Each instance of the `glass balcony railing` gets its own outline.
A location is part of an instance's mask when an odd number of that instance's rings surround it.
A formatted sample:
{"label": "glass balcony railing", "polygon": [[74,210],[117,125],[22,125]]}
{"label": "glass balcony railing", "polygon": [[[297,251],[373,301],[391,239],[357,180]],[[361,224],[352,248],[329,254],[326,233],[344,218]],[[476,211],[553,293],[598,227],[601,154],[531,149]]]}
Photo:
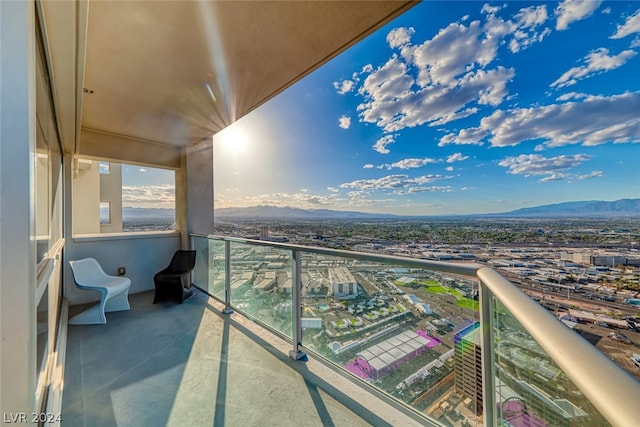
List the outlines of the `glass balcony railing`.
{"label": "glass balcony railing", "polygon": [[477,264],[456,264],[223,237],[193,235],[192,246],[198,252],[193,284],[225,303],[229,311],[236,310],[292,341],[290,357],[303,360],[310,353],[341,371],[363,386],[388,397],[392,401],[435,425],[452,426],[588,426],[633,425],[640,384],[582,338],[561,323],[495,271]]}

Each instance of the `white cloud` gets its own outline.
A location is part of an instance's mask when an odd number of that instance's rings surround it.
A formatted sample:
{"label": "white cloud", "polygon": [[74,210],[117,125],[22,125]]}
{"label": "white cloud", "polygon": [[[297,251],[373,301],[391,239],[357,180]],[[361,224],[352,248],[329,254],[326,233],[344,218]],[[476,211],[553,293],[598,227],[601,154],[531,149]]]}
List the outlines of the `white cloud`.
{"label": "white cloud", "polygon": [[387,154],[391,152],[387,148],[387,146],[395,142],[395,138],[397,134],[393,135],[386,135],[379,139],[377,141],[373,146],[373,149],[378,152],[382,154]]}
{"label": "white cloud", "polygon": [[483,34],[480,20],[470,22],[468,26],[458,23],[452,23],[440,31],[433,39],[425,41],[422,45],[414,47],[413,52],[414,63],[420,68],[419,79],[421,86],[432,85],[451,85],[455,83],[456,77],[465,73],[470,65],[484,67],[493,61],[497,55],[498,40],[491,38],[486,38]]}
{"label": "white cloud", "polygon": [[604,172],[600,171],[593,171],[587,174],[578,176],[577,179],[580,180],[588,179],[597,177],[601,177],[605,175]]}
{"label": "white cloud", "polygon": [[474,187],[464,186],[466,187],[463,187],[459,190],[464,191],[468,191],[474,189]]}
{"label": "white cloud", "polygon": [[362,167],[365,169],[371,169],[375,167],[373,164],[366,164]]}
{"label": "white cloud", "polygon": [[452,187],[448,186],[430,186],[426,187],[410,187],[405,190],[394,190],[391,194],[403,196],[404,195],[420,193],[425,192],[453,192]]}
{"label": "white cloud", "polygon": [[411,35],[415,33],[415,29],[412,27],[407,28],[402,26],[401,28],[397,28],[390,31],[386,38],[387,42],[391,48],[396,48],[406,44],[411,40]]}
{"label": "white cloud", "polygon": [[485,5],[482,9],[484,15],[482,20],[454,22],[441,29],[434,37],[423,42],[412,44],[413,29],[404,27],[393,29],[387,36],[388,45],[397,50],[383,65],[377,68],[367,65],[366,70],[367,74],[357,92],[364,99],[357,109],[361,121],[375,124],[386,132],[394,132],[421,125],[438,126],[473,115],[484,106],[499,106],[509,95],[507,85],[515,76],[515,69],[498,66],[491,68],[500,47],[508,42],[512,51],[516,52],[542,40],[551,30],[545,26],[549,19],[546,5],[534,6],[520,9],[511,20],[505,20],[495,15],[504,8]]}
{"label": "white cloud", "polygon": [[394,54],[385,64],[370,72],[364,80],[363,84],[359,91],[360,94],[375,94],[380,99],[384,100],[393,97],[408,93],[413,83],[413,78],[407,75],[407,71],[406,64]]}
{"label": "white cloud", "polygon": [[405,181],[408,179],[408,175],[404,174],[399,174],[395,175],[389,175],[381,178],[373,179],[363,179],[341,184],[339,187],[360,190],[372,190],[396,188],[404,187],[407,185]]}
{"label": "white cloud", "polygon": [[387,164],[379,165],[377,169],[387,169],[389,170],[397,168],[398,169],[406,169],[417,168],[422,167],[430,163],[436,163],[437,161],[433,159],[429,158],[421,158],[423,159],[415,158],[407,158],[409,159],[404,159],[391,164]]}
{"label": "white cloud", "polygon": [[564,173],[552,173],[547,176],[541,179],[540,178],[540,182],[548,182],[564,180],[569,180],[573,177],[572,176]]}
{"label": "white cloud", "polygon": [[303,192],[295,193],[271,193],[245,197],[240,203],[240,205],[247,206],[252,206],[269,205],[282,207],[287,206],[294,206],[304,208],[316,208],[320,206],[333,206],[340,202],[344,203],[345,199],[341,198],[336,194],[331,194],[326,196],[322,195],[311,194]]}
{"label": "white cloud", "polygon": [[449,172],[453,172],[455,170],[453,166],[449,166],[444,169]]}
{"label": "white cloud", "polygon": [[515,16],[515,31],[513,31],[513,37],[509,43],[509,48],[511,52],[516,53],[526,48],[535,43],[541,42],[545,37],[551,33],[551,28],[539,28],[548,21],[548,14],[546,5],[536,6],[521,9]]}
{"label": "white cloud", "polygon": [[349,129],[351,125],[351,118],[343,115],[338,119],[339,127],[343,129]]}
{"label": "white cloud", "polygon": [[333,193],[338,193],[340,190],[334,187],[327,187],[327,190]]}
{"label": "white cloud", "polygon": [[[545,176],[539,181],[544,182],[573,179],[577,177],[567,172],[577,167],[592,157],[584,154],[570,155],[563,155],[549,158],[536,154],[524,154],[514,157],[508,157],[500,161],[498,164],[509,169],[508,173],[513,174],[521,174],[526,177],[533,176]],[[585,178],[593,176],[584,175]]]}
{"label": "white cloud", "polygon": [[590,16],[601,4],[601,0],[565,0],[559,4],[555,11],[555,14],[557,18],[556,25],[556,30],[566,30],[572,22],[579,21]]}
{"label": "white cloud", "polygon": [[593,51],[583,58],[585,65],[572,68],[566,72],[549,86],[560,88],[572,85],[581,79],[590,77],[598,73],[613,70],[623,65],[631,58],[638,53],[632,50],[626,50],[614,56],[610,56],[607,48],[600,48]]}
{"label": "white cloud", "polygon": [[602,14],[609,15],[612,11],[610,7],[607,7],[601,10],[601,12]]}
{"label": "white cloud", "polygon": [[635,33],[640,33],[640,8],[636,12],[627,18],[624,24],[617,26],[616,33],[609,37],[613,39],[618,39],[623,38]]}
{"label": "white cloud", "polygon": [[337,92],[342,95],[352,91],[355,85],[355,82],[351,80],[344,80],[341,82],[334,82],[333,85]]}
{"label": "white cloud", "polygon": [[501,10],[502,7],[500,6],[492,6],[487,3],[485,3],[482,8],[481,11],[482,13],[489,14],[494,14]]}
{"label": "white cloud", "polygon": [[135,186],[122,185],[122,202],[124,207],[150,207],[171,208],[175,207],[175,186],[167,184],[165,185]]}
{"label": "white cloud", "polygon": [[465,160],[469,158],[468,156],[464,156],[462,153],[458,152],[448,156],[446,161],[447,163],[451,163]]}
{"label": "white cloud", "polygon": [[492,146],[500,147],[517,145],[525,141],[542,140],[546,147],[557,147],[572,144],[581,144],[585,146],[593,146],[611,142],[616,143],[640,143],[640,117],[637,113],[640,109],[640,91],[607,97],[599,96],[590,96],[581,102],[572,102],[527,108],[519,108],[507,111],[498,110],[489,116],[482,119],[479,127],[462,130],[457,134],[449,134],[442,138],[439,145],[469,143],[468,135],[489,137]]}
{"label": "white cloud", "polygon": [[139,168],[138,171],[142,173],[147,172],[147,169],[143,168]]}
{"label": "white cloud", "polygon": [[466,128],[468,129],[463,129],[457,134],[448,134],[441,138],[438,146],[442,147],[446,145],[452,144],[463,145],[483,145],[483,139],[490,133],[486,130],[481,128]]}
{"label": "white cloud", "polygon": [[475,102],[479,105],[490,105],[495,106],[502,102],[507,93],[506,84],[515,75],[513,69],[499,67],[490,71],[480,70],[469,72],[459,80],[458,86],[454,87],[429,86],[414,92],[409,92],[405,90],[398,92],[391,88],[371,88],[363,86],[368,101],[357,106],[363,121],[376,124],[387,132],[393,132],[427,123],[432,126],[441,125],[468,116],[477,112],[477,107],[465,108],[467,104]]}
{"label": "white cloud", "polygon": [[574,92],[570,92],[565,94],[564,94],[556,98],[557,101],[567,101],[573,99],[580,99],[588,97],[590,95],[583,93]]}
{"label": "white cloud", "polygon": [[418,184],[424,184],[433,182],[436,180],[446,179],[450,179],[452,177],[448,176],[445,176],[437,174],[427,174],[429,175],[425,175],[414,178],[408,180],[409,183]]}
{"label": "white cloud", "polygon": [[573,168],[592,158],[584,154],[571,155],[563,155],[551,158],[547,158],[541,155],[533,154],[523,154],[515,157],[507,157],[499,162],[499,166],[508,167],[511,174],[524,174],[525,176],[536,175],[547,175],[553,173]]}
{"label": "white cloud", "polygon": [[546,5],[544,5],[535,7],[533,6],[526,8],[521,9],[515,16],[517,23],[518,28],[526,28],[535,27],[543,24],[548,20],[548,15]]}
{"label": "white cloud", "polygon": [[449,179],[450,177],[437,174],[432,174],[411,178],[406,174],[396,174],[374,179],[363,179],[341,184],[341,188],[353,189],[358,191],[369,190],[392,189],[406,188],[414,186],[421,186],[438,180]]}

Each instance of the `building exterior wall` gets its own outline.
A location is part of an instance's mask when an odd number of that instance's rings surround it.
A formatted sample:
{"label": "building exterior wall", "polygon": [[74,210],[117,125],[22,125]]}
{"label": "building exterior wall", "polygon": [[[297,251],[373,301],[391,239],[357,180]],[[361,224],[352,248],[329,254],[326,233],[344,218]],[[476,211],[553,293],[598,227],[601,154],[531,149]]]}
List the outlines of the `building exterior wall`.
{"label": "building exterior wall", "polygon": [[357,282],[349,270],[345,267],[337,267],[329,270],[329,278],[333,295],[338,298],[354,298],[357,294]]}
{"label": "building exterior wall", "polygon": [[122,232],[123,228],[122,207],[123,207],[122,196],[122,165],[119,163],[109,163],[109,174],[99,174],[99,194],[101,203],[109,203],[110,209],[110,222],[107,224],[100,224],[100,231],[103,233],[111,233]]}
{"label": "building exterior wall", "polygon": [[[153,276],[168,265],[174,252],[180,248],[180,235],[175,232],[164,232],[162,233],[129,233],[113,235],[77,237],[67,243],[65,257],[66,261],[89,257],[95,258],[108,275],[117,275],[118,267],[125,267],[126,272],[124,276],[131,279],[130,294],[142,292],[154,289]],[[69,265],[65,262],[65,294],[71,306],[99,300],[99,293],[80,290],[75,286]]]}
{"label": "building exterior wall", "polygon": [[613,267],[619,265],[624,265],[627,261],[626,257],[618,255],[596,255],[591,257],[591,264],[595,266],[606,266]]}
{"label": "building exterior wall", "polygon": [[99,210],[100,194],[100,177],[99,173],[98,162],[81,159],[74,159],[73,164],[73,179],[72,186],[73,208],[72,212],[73,218],[73,234],[96,234],[100,233],[100,214]]}

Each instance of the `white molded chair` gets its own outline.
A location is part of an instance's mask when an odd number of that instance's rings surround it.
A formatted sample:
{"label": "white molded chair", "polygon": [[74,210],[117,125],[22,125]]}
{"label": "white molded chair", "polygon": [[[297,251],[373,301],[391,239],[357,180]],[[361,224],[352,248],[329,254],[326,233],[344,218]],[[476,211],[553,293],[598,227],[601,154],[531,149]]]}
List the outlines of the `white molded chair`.
{"label": "white molded chair", "polygon": [[106,324],[106,319],[105,312],[124,311],[129,310],[128,293],[131,283],[130,278],[122,277],[110,276],[105,273],[98,262],[93,257],[74,261],[69,261],[76,285],[79,289],[96,290],[101,293],[101,299],[99,304],[88,309],[75,316],[69,320],[69,324],[74,325],[101,324]]}

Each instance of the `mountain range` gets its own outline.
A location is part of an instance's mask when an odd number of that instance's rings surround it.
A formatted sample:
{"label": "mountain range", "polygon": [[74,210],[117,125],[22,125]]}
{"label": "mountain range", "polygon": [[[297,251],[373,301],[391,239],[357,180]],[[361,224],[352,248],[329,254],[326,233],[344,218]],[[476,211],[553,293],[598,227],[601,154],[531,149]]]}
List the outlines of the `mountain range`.
{"label": "mountain range", "polygon": [[585,201],[567,202],[520,209],[495,215],[502,216],[527,217],[578,217],[582,218],[591,217],[640,217],[640,199],[622,199],[614,201]]}
{"label": "mountain range", "polygon": [[[582,218],[640,218],[640,199],[622,199],[614,201],[579,201],[559,203],[519,209],[507,212],[484,214],[456,215],[436,215],[440,218]],[[279,207],[267,205],[241,208],[221,208],[213,210],[215,218],[224,220],[235,219],[316,219],[396,219],[419,218],[422,216],[410,215],[399,215],[379,213],[369,213],[354,211],[344,211],[325,209],[304,209],[292,207]],[[174,221],[175,215],[174,209],[123,207],[123,220],[144,220],[151,221],[170,218]],[[437,217],[434,215],[424,215],[423,217]]]}
{"label": "mountain range", "polygon": [[[640,218],[640,199],[621,199],[614,201],[579,201],[559,203],[519,209],[507,212],[484,214],[460,215],[438,215],[438,217],[459,217],[470,218],[476,217],[523,218],[600,218],[611,217],[620,218],[629,217]],[[391,219],[416,218],[415,214],[410,216],[387,214],[377,214],[352,211],[341,211],[325,209],[305,209],[290,207],[262,206],[241,208],[222,208],[216,209],[214,214],[217,219]]]}

